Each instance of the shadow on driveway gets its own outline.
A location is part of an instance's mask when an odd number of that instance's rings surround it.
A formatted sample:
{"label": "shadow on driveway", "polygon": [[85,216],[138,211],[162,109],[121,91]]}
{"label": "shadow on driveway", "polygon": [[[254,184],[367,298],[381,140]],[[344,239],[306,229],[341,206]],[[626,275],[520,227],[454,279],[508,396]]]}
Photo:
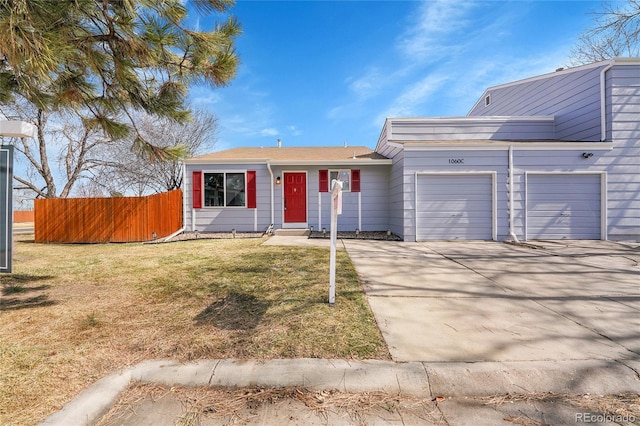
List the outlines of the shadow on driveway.
{"label": "shadow on driveway", "polygon": [[428,242],[420,243],[357,241],[343,241],[363,283],[367,298],[395,361],[498,361],[639,359],[640,348],[640,252],[635,245],[603,241],[541,242],[536,248],[493,242]]}

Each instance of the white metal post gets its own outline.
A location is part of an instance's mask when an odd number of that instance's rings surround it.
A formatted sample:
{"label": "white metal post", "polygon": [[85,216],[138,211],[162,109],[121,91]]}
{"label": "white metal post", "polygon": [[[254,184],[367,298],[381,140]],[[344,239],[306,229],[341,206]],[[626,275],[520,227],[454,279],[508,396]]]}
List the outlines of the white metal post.
{"label": "white metal post", "polygon": [[330,278],[329,301],[329,305],[332,306],[335,304],[335,287],[336,253],[337,231],[337,216],[342,213],[342,192],[343,182],[339,180],[332,180],[331,203],[331,214],[330,263]]}

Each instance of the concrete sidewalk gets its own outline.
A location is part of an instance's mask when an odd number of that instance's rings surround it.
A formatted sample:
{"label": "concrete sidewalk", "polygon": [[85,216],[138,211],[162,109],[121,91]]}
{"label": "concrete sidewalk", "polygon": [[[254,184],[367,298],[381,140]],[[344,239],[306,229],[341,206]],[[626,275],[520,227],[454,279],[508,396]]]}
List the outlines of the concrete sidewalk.
{"label": "concrete sidewalk", "polygon": [[[239,388],[260,387],[301,387],[313,390],[336,390],[347,393],[382,392],[393,395],[422,398],[427,401],[418,412],[411,413],[418,419],[429,414],[429,421],[419,424],[493,424],[514,409],[514,406],[494,407],[467,398],[493,395],[542,393],[610,395],[629,392],[640,393],[640,362],[592,361],[511,362],[465,363],[431,363],[415,362],[401,363],[373,360],[364,361],[317,359],[291,359],[259,361],[227,360],[212,360],[181,364],[170,360],[149,361],[99,380],[59,411],[45,420],[42,425],[75,425],[94,424],[103,416],[132,382],[173,386]],[[154,409],[140,410],[130,409],[127,418],[111,424],[162,424],[173,425],[184,413],[183,407],[171,400],[149,402]],[[520,404],[516,411],[533,415],[551,416],[568,423],[574,423],[577,414],[592,411],[567,407],[547,407],[546,414],[535,404]],[[349,418],[333,418],[331,423],[312,423],[318,416],[312,410],[299,407],[295,410],[298,420],[308,424],[353,424]],[[402,421],[403,410],[396,410],[398,419],[394,420],[390,409],[385,422],[380,422],[380,416],[376,412],[367,424],[391,424]],[[246,422],[241,424],[273,424],[275,413],[256,415],[257,423]],[[292,413],[288,404],[285,409]],[[151,416],[143,413],[157,413]]]}

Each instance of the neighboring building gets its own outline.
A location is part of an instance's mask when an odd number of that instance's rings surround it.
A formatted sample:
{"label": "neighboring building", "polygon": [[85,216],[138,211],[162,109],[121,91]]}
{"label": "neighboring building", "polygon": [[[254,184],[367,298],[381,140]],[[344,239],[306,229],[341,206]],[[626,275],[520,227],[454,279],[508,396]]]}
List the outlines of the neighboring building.
{"label": "neighboring building", "polygon": [[[374,153],[364,148],[280,148],[231,150],[187,160],[187,194],[193,194],[204,203],[202,189],[190,190],[192,172],[204,183],[198,172],[219,174],[226,170],[254,171],[257,184],[257,211],[252,214],[233,213],[232,207],[185,206],[186,230],[241,230],[262,229],[273,223],[275,228],[291,226],[328,226],[329,200],[320,183],[330,171],[351,170],[351,177],[360,176],[362,193],[347,194],[345,214],[340,218],[341,229],[390,230],[407,241],[460,239],[467,240],[593,239],[640,240],[640,59],[616,59],[552,73],[487,89],[466,118],[387,118]],[[275,184],[275,176],[284,177],[286,171],[303,173],[307,190],[305,220],[289,222],[282,203],[285,188]]]}

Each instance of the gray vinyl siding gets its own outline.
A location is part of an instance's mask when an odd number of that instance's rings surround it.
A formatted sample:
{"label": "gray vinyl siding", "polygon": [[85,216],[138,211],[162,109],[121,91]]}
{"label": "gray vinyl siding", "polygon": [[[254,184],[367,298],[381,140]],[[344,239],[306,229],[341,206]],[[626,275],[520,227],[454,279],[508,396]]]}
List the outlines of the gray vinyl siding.
{"label": "gray vinyl siding", "polygon": [[[239,232],[255,232],[255,211],[257,210],[257,232],[265,231],[270,223],[270,197],[269,186],[271,179],[266,166],[262,164],[234,164],[232,165],[187,165],[184,183],[184,195],[186,199],[184,215],[184,225],[186,231],[211,232],[229,232],[234,228]],[[192,177],[194,171],[211,172],[238,171],[256,171],[256,200],[257,209],[251,209],[246,207],[205,207],[193,210],[193,186]],[[193,229],[193,215],[195,211],[195,229]]]}
{"label": "gray vinyl siding", "polygon": [[404,217],[404,186],[403,182],[404,164],[404,151],[398,148],[396,148],[391,157],[393,161],[390,172],[389,189],[389,230],[403,239],[405,230]]}
{"label": "gray vinyl siding", "polygon": [[[370,166],[356,165],[335,167],[331,166],[294,166],[290,167],[272,166],[274,180],[278,175],[283,179],[284,172],[306,172],[307,180],[307,224],[317,230],[330,229],[330,193],[319,193],[319,170],[348,169],[360,169],[361,189],[360,196],[354,192],[343,192],[343,213],[338,217],[339,230],[353,231],[361,225],[362,231],[383,231],[389,229],[389,165]],[[192,231],[193,210],[192,205],[192,171],[208,172],[219,171],[237,171],[256,170],[256,180],[258,223],[257,230],[261,232],[266,230],[271,223],[271,184],[274,190],[274,225],[276,229],[283,228],[283,183],[276,185],[272,180],[266,165],[258,164],[212,165],[188,165],[184,186],[184,192],[186,199],[186,207],[184,213],[184,223],[187,231]],[[218,208],[204,207],[195,211],[195,230],[202,232],[228,232],[235,228],[238,232],[254,232],[254,209],[235,207]],[[358,196],[361,200],[361,218],[358,222]]]}
{"label": "gray vinyl siding", "polygon": [[640,65],[628,65],[626,66],[614,66],[607,74],[607,120],[609,124],[608,135],[614,143],[614,148],[602,161],[606,164],[608,188],[607,198],[608,210],[608,237],[613,240],[640,240]]}
{"label": "gray vinyl siding", "polygon": [[457,140],[514,140],[518,139],[525,140],[546,140],[555,138],[555,123],[553,117],[532,119],[515,117],[503,118],[496,117],[492,118],[467,119],[429,119],[419,120],[401,119],[391,120],[391,129],[390,136],[392,140],[401,141],[434,141]]}
{"label": "gray vinyl siding", "polygon": [[[338,218],[338,230],[343,231],[355,231],[356,227],[363,231],[380,231],[387,230],[389,226],[389,166],[320,166],[308,167],[304,169],[307,173],[307,198],[308,202],[307,217],[307,224],[317,230],[321,230],[324,226],[329,232],[331,216],[331,204],[330,193],[319,193],[319,170],[354,169],[360,169],[361,187],[360,193],[354,192],[343,192],[343,206],[342,213]],[[276,191],[275,201],[276,223],[278,228],[282,226],[282,190],[281,185]],[[299,168],[289,168],[273,167],[274,174],[281,174],[287,170],[296,171],[304,171]],[[358,205],[358,198],[360,198],[360,223],[358,219],[359,212]]]}
{"label": "gray vinyl siding", "polygon": [[[497,212],[497,227],[496,231],[498,240],[505,240],[509,234],[507,201],[508,197],[507,184],[508,162],[508,152],[504,150],[449,150],[435,151],[405,151],[403,165],[403,215],[404,241],[416,241],[416,206],[415,189],[416,183],[415,178],[417,173],[495,173],[497,192],[496,196]],[[449,164],[449,159],[463,159],[465,164]]]}
{"label": "gray vinyl siding", "polygon": [[[514,144],[512,189],[513,199],[509,200],[508,149],[490,149],[486,144],[483,150],[438,148],[435,144],[422,151],[412,148],[412,141],[427,143],[437,140],[508,139],[532,140],[553,139],[569,141],[599,142],[601,137],[600,92],[600,73],[610,62],[595,66],[590,66],[488,89],[485,93],[491,95],[491,106],[484,107],[484,96],[469,114],[467,121],[456,119],[387,119],[377,150],[393,160],[390,176],[390,204],[389,220],[392,231],[408,241],[416,241],[416,208],[415,187],[416,172],[496,172],[497,239],[502,240],[509,238],[510,202],[513,209],[513,230],[519,239],[525,239],[527,228],[527,196],[553,198],[557,188],[551,188],[545,193],[544,185],[538,188],[538,193],[527,194],[526,176],[547,173],[575,174],[577,179],[586,174],[602,179],[598,202],[606,201],[606,237],[613,240],[640,240],[640,65],[616,64],[605,74],[606,140],[613,142],[613,150],[602,149],[602,145],[594,144],[592,149],[559,149],[552,145],[547,149],[524,149],[523,145]],[[574,230],[568,229],[563,234],[577,238],[600,238],[599,227],[588,225],[596,231],[583,233],[578,220]],[[464,165],[447,164],[450,158],[464,158]],[[387,141],[405,142],[403,149]],[[528,120],[520,116],[538,116],[540,120]],[[593,152],[593,157],[583,158],[583,152]],[[563,235],[546,235],[562,239]],[[497,116],[516,116],[511,118]]]}
{"label": "gray vinyl siding", "polygon": [[[565,71],[539,78],[488,89],[480,100],[468,115],[473,117],[486,116],[555,116],[555,139],[570,141],[600,141],[600,72],[607,64],[597,67],[591,67],[577,71]],[[484,99],[488,94],[491,98],[490,106],[485,106]]]}

